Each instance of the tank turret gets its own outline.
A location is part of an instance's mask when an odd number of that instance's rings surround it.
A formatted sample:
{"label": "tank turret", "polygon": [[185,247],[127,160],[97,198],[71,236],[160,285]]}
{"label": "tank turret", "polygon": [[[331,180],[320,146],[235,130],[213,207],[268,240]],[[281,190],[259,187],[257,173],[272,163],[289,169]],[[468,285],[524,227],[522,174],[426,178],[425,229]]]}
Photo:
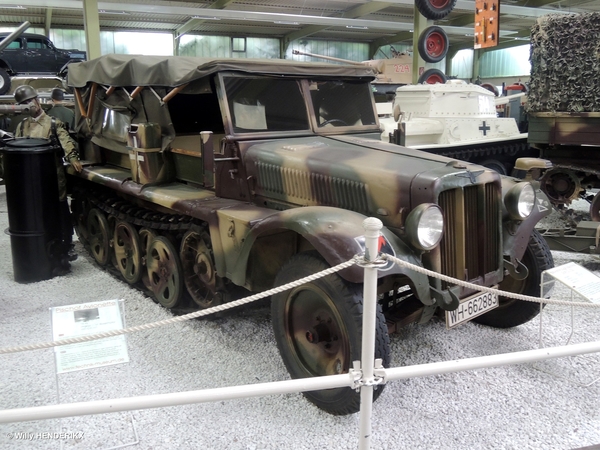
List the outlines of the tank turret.
{"label": "tank turret", "polygon": [[498,118],[496,111],[496,99],[493,93],[481,86],[467,83],[461,80],[450,80],[443,84],[430,84],[408,85],[397,88],[393,106],[393,114],[380,118],[382,129],[381,139],[390,142],[484,165],[504,174],[510,173],[518,156],[536,156],[529,152],[526,133],[520,133],[517,122],[512,118]]}

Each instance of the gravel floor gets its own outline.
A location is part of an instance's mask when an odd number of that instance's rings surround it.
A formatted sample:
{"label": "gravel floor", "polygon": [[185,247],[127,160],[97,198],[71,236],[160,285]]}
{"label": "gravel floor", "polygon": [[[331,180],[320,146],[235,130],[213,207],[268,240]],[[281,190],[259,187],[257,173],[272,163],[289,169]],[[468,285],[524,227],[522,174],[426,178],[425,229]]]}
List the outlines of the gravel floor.
{"label": "gravel floor", "polygon": [[[600,354],[584,358],[572,358],[390,382],[373,408],[372,449],[573,449],[600,443],[600,383],[584,386],[600,376]],[[0,356],[0,409],[5,409],[193,390],[289,379],[272,335],[268,307],[264,304],[216,319],[196,320],[127,336],[130,363],[56,375],[52,348]],[[338,417],[325,414],[296,394],[91,416],[0,425],[0,449],[91,449],[117,446],[135,441],[134,426],[142,449],[357,449],[359,415]],[[147,297],[94,266],[77,243],[80,256],[69,275],[37,283],[20,284],[13,281],[9,236],[0,232],[0,348],[52,340],[49,307],[123,298],[128,327],[169,318],[171,314]],[[497,330],[469,323],[449,332],[438,319],[424,325],[409,326],[391,337],[392,366],[410,365],[533,349],[538,348],[539,320],[508,330]],[[564,345],[569,335],[570,307],[549,306],[544,313],[544,336],[546,345]],[[575,333],[571,342],[599,341],[600,310],[588,308],[575,310]],[[600,275],[600,260],[592,256],[554,252],[556,266],[573,260]],[[8,228],[5,190],[0,187],[0,230]],[[84,433],[76,439],[46,439],[38,433]],[[16,433],[34,433],[34,440],[16,439]],[[566,289],[557,289],[552,298],[568,297]]]}

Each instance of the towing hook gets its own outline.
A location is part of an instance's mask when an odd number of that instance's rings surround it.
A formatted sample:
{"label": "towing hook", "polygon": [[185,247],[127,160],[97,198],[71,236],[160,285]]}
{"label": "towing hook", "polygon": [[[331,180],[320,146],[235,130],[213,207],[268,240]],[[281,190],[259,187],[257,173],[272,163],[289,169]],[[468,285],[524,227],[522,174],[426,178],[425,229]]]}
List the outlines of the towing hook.
{"label": "towing hook", "polygon": [[512,263],[511,261],[504,259],[504,269],[508,271],[509,275],[513,278],[517,280],[522,280],[528,277],[529,271],[527,267],[520,261],[516,259],[516,263]]}

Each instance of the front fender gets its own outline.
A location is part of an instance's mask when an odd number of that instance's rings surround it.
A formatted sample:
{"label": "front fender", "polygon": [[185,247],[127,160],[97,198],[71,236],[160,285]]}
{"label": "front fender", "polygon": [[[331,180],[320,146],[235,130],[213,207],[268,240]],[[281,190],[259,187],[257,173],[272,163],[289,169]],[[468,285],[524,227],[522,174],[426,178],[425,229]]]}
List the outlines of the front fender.
{"label": "front fender", "polygon": [[506,220],[503,224],[503,236],[504,254],[507,259],[514,263],[522,258],[528,245],[532,231],[540,220],[552,212],[552,206],[546,194],[542,192],[538,182],[532,182],[535,189],[536,197],[536,204],[531,214],[523,221]]}
{"label": "front fender", "polygon": [[[253,223],[240,248],[235,265],[227,271],[228,276],[237,285],[247,285],[248,262],[249,256],[256,241],[262,236],[285,231],[291,231],[300,235],[332,266],[345,262],[364,251],[360,237],[364,236],[363,223],[367,216],[355,212],[331,207],[310,206],[291,209],[275,213]],[[429,302],[429,282],[425,275],[391,264],[377,274],[379,278],[395,274],[401,274],[410,278],[418,296],[424,301]],[[388,229],[384,227],[381,231],[390,245],[389,249],[396,257],[422,267],[421,259],[408,246]],[[355,265],[340,272],[340,276],[353,283],[363,283],[363,269]]]}

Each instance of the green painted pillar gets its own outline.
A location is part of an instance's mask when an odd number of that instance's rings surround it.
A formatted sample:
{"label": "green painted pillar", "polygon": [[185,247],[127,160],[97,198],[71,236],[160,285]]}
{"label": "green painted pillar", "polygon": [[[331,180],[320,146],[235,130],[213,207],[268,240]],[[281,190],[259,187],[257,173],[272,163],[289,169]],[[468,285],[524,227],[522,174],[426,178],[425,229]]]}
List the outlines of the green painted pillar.
{"label": "green painted pillar", "polygon": [[86,42],[86,45],[88,60],[96,58],[101,56],[100,35],[98,4],[97,0],[83,0],[84,18],[84,26]]}
{"label": "green painted pillar", "polygon": [[418,49],[418,43],[420,34],[429,26],[433,24],[433,21],[428,21],[419,11],[415,4],[414,9],[414,18],[413,41],[413,84],[417,84],[420,75],[426,70],[425,66],[426,62],[420,57]]}

